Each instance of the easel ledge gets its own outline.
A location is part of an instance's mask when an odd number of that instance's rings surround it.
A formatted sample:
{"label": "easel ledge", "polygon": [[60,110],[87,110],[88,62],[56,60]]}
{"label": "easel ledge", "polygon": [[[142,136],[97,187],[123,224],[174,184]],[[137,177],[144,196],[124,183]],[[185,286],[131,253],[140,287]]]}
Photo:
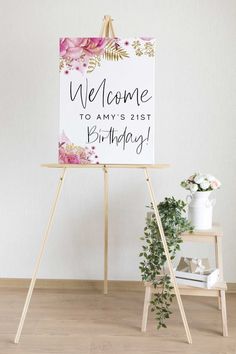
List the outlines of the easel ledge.
{"label": "easel ledge", "polygon": [[42,167],[51,168],[133,168],[138,169],[136,168],[147,169],[162,169],[170,167],[170,165],[168,164],[64,164],[52,163],[49,163],[45,164],[41,164]]}

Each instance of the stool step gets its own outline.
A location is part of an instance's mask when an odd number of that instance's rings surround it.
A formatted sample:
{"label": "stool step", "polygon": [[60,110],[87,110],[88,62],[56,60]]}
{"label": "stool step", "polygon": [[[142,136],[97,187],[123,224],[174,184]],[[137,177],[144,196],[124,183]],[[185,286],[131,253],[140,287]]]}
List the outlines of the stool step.
{"label": "stool step", "polygon": [[[219,295],[219,291],[223,291],[227,290],[227,286],[226,282],[218,282],[211,288],[202,288],[191,286],[177,284],[181,295],[185,295],[202,296],[218,297]],[[145,282],[144,285],[151,288],[151,293],[157,293],[163,290],[161,286],[156,287],[155,289],[150,282]]]}

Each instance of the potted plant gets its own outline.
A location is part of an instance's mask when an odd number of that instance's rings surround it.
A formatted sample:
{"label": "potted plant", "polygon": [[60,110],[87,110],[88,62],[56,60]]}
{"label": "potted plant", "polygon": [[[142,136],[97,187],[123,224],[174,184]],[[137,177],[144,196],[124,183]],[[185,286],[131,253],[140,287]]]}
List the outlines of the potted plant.
{"label": "potted plant", "polygon": [[[155,214],[151,212],[149,217],[146,218],[146,225],[144,229],[144,235],[140,238],[145,242],[142,246],[142,250],[139,256],[141,257],[140,268],[142,280],[146,282],[151,282],[154,288],[160,287],[160,291],[154,294],[151,303],[151,311],[155,313],[155,317],[157,321],[157,328],[166,327],[166,319],[170,317],[171,312],[170,308],[174,295],[170,276],[165,269],[166,258],[158,226],[156,221]],[[177,200],[173,197],[167,198],[157,206],[159,211],[166,239],[171,259],[174,259],[177,251],[180,250],[180,245],[182,241],[181,237],[181,233],[185,231],[192,231],[193,229],[190,223],[184,215],[186,210],[185,211],[186,203],[181,200]],[[151,205],[151,210],[153,210],[153,206]]]}
{"label": "potted plant", "polygon": [[189,219],[196,229],[200,230],[204,230],[212,228],[212,215],[213,207],[216,201],[215,199],[209,199],[211,192],[216,189],[220,188],[221,184],[219,180],[212,175],[208,174],[195,173],[186,179],[181,182],[181,186],[192,193],[187,196],[188,207],[189,211],[188,215]]}

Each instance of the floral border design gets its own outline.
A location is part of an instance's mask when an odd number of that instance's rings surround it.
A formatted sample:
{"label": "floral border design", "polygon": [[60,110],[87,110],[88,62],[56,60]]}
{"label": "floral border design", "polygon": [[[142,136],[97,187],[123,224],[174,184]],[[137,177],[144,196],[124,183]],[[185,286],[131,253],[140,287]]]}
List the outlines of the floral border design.
{"label": "floral border design", "polygon": [[98,157],[95,152],[95,148],[93,145],[90,150],[88,147],[82,147],[75,144],[71,142],[69,138],[66,135],[64,131],[63,130],[61,136],[60,134],[59,147],[59,163],[66,164],[89,164],[94,163],[99,164]]}
{"label": "floral border design", "polygon": [[76,70],[82,74],[88,73],[92,73],[97,67],[101,66],[102,59],[106,60],[117,61],[129,58],[128,48],[133,48],[135,56],[139,56],[145,55],[152,58],[155,54],[154,42],[152,42],[152,38],[146,38],[142,37],[139,39],[134,39],[131,44],[128,40],[123,40],[116,38],[101,38],[60,38],[60,71],[64,71],[65,74],[69,74],[70,70]]}

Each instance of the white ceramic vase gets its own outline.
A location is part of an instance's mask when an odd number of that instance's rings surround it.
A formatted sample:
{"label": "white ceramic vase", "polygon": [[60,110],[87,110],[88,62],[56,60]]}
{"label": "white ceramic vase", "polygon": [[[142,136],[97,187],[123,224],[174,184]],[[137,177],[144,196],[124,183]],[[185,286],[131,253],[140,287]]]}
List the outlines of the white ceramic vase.
{"label": "white ceramic vase", "polygon": [[214,207],[216,201],[215,199],[211,199],[210,201],[209,197],[212,191],[209,191],[205,192],[195,192],[195,193],[188,196],[187,195],[188,211],[188,218],[196,230],[204,230],[211,229],[212,227],[212,219],[213,205]]}

